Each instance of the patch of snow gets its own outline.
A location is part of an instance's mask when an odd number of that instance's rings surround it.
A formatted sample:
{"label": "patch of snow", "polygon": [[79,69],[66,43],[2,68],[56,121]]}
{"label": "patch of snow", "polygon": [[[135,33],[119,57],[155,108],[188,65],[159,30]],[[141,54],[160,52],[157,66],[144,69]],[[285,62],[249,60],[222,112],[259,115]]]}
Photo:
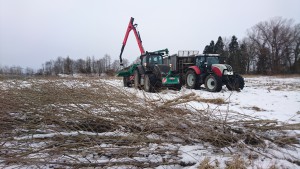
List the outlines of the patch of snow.
{"label": "patch of snow", "polygon": [[23,140],[34,139],[51,138],[57,136],[76,136],[81,135],[98,136],[128,136],[128,134],[117,130],[118,131],[111,132],[107,132],[99,133],[83,131],[65,132],[54,133],[42,134],[36,134],[20,137],[14,137],[15,140]]}

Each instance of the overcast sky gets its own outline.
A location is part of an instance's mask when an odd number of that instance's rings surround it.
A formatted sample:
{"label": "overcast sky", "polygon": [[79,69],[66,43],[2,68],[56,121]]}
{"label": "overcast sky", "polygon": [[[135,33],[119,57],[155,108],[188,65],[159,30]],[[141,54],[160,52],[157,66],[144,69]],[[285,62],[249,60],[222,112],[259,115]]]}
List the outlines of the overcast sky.
{"label": "overcast sky", "polygon": [[[113,60],[118,58],[124,36],[130,17],[134,17],[141,35],[145,51],[151,51],[168,48],[171,54],[177,53],[178,50],[198,50],[202,52],[205,46],[212,40],[217,40],[218,36],[229,37],[236,35],[239,40],[246,36],[246,31],[260,21],[265,21],[278,16],[290,19],[294,19],[295,23],[300,23],[300,0],[294,0],[147,0],[33,0],[0,0],[0,66],[9,65],[7,66],[18,65],[22,67],[40,68],[45,61],[54,60],[59,56],[75,59],[93,56],[97,59],[109,54]],[[141,54],[132,32],[129,38],[123,54],[124,58],[132,61]]]}

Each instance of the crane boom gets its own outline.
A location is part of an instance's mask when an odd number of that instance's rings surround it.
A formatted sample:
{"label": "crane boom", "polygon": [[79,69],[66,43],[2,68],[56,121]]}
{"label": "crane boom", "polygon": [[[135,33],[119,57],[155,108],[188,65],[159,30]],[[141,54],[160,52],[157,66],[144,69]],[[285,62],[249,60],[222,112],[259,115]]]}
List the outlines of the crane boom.
{"label": "crane boom", "polygon": [[136,29],[137,24],[133,24],[134,20],[134,19],[132,16],[128,25],[124,39],[122,45],[120,56],[119,55],[120,61],[120,65],[123,66],[123,64],[122,55],[127,42],[128,37],[131,30],[133,30],[134,33],[140,50],[141,54],[144,54],[145,52],[143,47],[141,38],[139,33]]}

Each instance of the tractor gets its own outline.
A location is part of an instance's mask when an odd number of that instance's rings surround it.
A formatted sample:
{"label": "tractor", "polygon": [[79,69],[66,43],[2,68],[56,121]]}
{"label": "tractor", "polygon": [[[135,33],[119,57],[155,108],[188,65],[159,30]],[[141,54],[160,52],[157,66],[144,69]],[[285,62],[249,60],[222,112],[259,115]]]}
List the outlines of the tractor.
{"label": "tractor", "polygon": [[223,84],[230,90],[235,90],[239,91],[244,88],[244,80],[242,76],[234,72],[231,66],[227,64],[221,64],[222,57],[218,54],[198,54],[194,52],[190,55],[183,56],[179,54],[177,55],[173,55],[169,57],[169,62],[175,65],[171,68],[180,73],[182,78],[182,82],[185,83],[186,87],[190,89],[195,89],[200,88],[201,85],[204,84],[206,89],[211,92],[217,92],[221,91]]}
{"label": "tractor", "polygon": [[162,87],[179,90],[181,89],[181,85],[180,78],[179,74],[176,74],[171,70],[169,65],[163,63],[163,57],[166,53],[169,54],[167,49],[154,52],[145,52],[139,32],[136,30],[137,24],[134,24],[134,18],[131,18],[129,23],[127,29],[123,42],[120,55],[120,65],[123,66],[122,59],[122,54],[126,44],[130,31],[133,30],[141,53],[140,59],[140,63],[137,63],[123,69],[118,72],[117,76],[123,76],[123,83],[125,87],[131,87],[133,84],[135,88],[139,89],[143,89],[147,92],[154,92],[159,91]]}

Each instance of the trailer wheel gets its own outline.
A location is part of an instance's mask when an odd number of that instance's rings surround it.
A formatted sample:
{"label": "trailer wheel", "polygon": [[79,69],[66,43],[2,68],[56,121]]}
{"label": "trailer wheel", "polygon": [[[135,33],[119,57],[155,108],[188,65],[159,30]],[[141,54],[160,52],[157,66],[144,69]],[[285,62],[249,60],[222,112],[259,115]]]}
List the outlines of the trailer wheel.
{"label": "trailer wheel", "polygon": [[186,87],[189,89],[195,89],[197,85],[198,81],[198,78],[195,72],[196,71],[190,70],[186,73]]}
{"label": "trailer wheel", "polygon": [[123,76],[123,83],[124,87],[130,87],[130,83],[131,85],[130,80],[128,76],[127,77]]}
{"label": "trailer wheel", "polygon": [[140,85],[140,75],[137,69],[136,71],[135,69],[134,74],[134,85],[135,89],[140,89],[141,88]]}
{"label": "trailer wheel", "polygon": [[205,87],[208,91],[213,92],[217,92],[221,91],[222,87],[222,82],[220,78],[216,75],[215,74],[211,74],[207,76],[205,80]]}
{"label": "trailer wheel", "polygon": [[147,92],[154,92],[154,83],[153,85],[154,81],[153,83],[154,79],[154,75],[148,74],[146,74],[144,78],[144,90]]}

